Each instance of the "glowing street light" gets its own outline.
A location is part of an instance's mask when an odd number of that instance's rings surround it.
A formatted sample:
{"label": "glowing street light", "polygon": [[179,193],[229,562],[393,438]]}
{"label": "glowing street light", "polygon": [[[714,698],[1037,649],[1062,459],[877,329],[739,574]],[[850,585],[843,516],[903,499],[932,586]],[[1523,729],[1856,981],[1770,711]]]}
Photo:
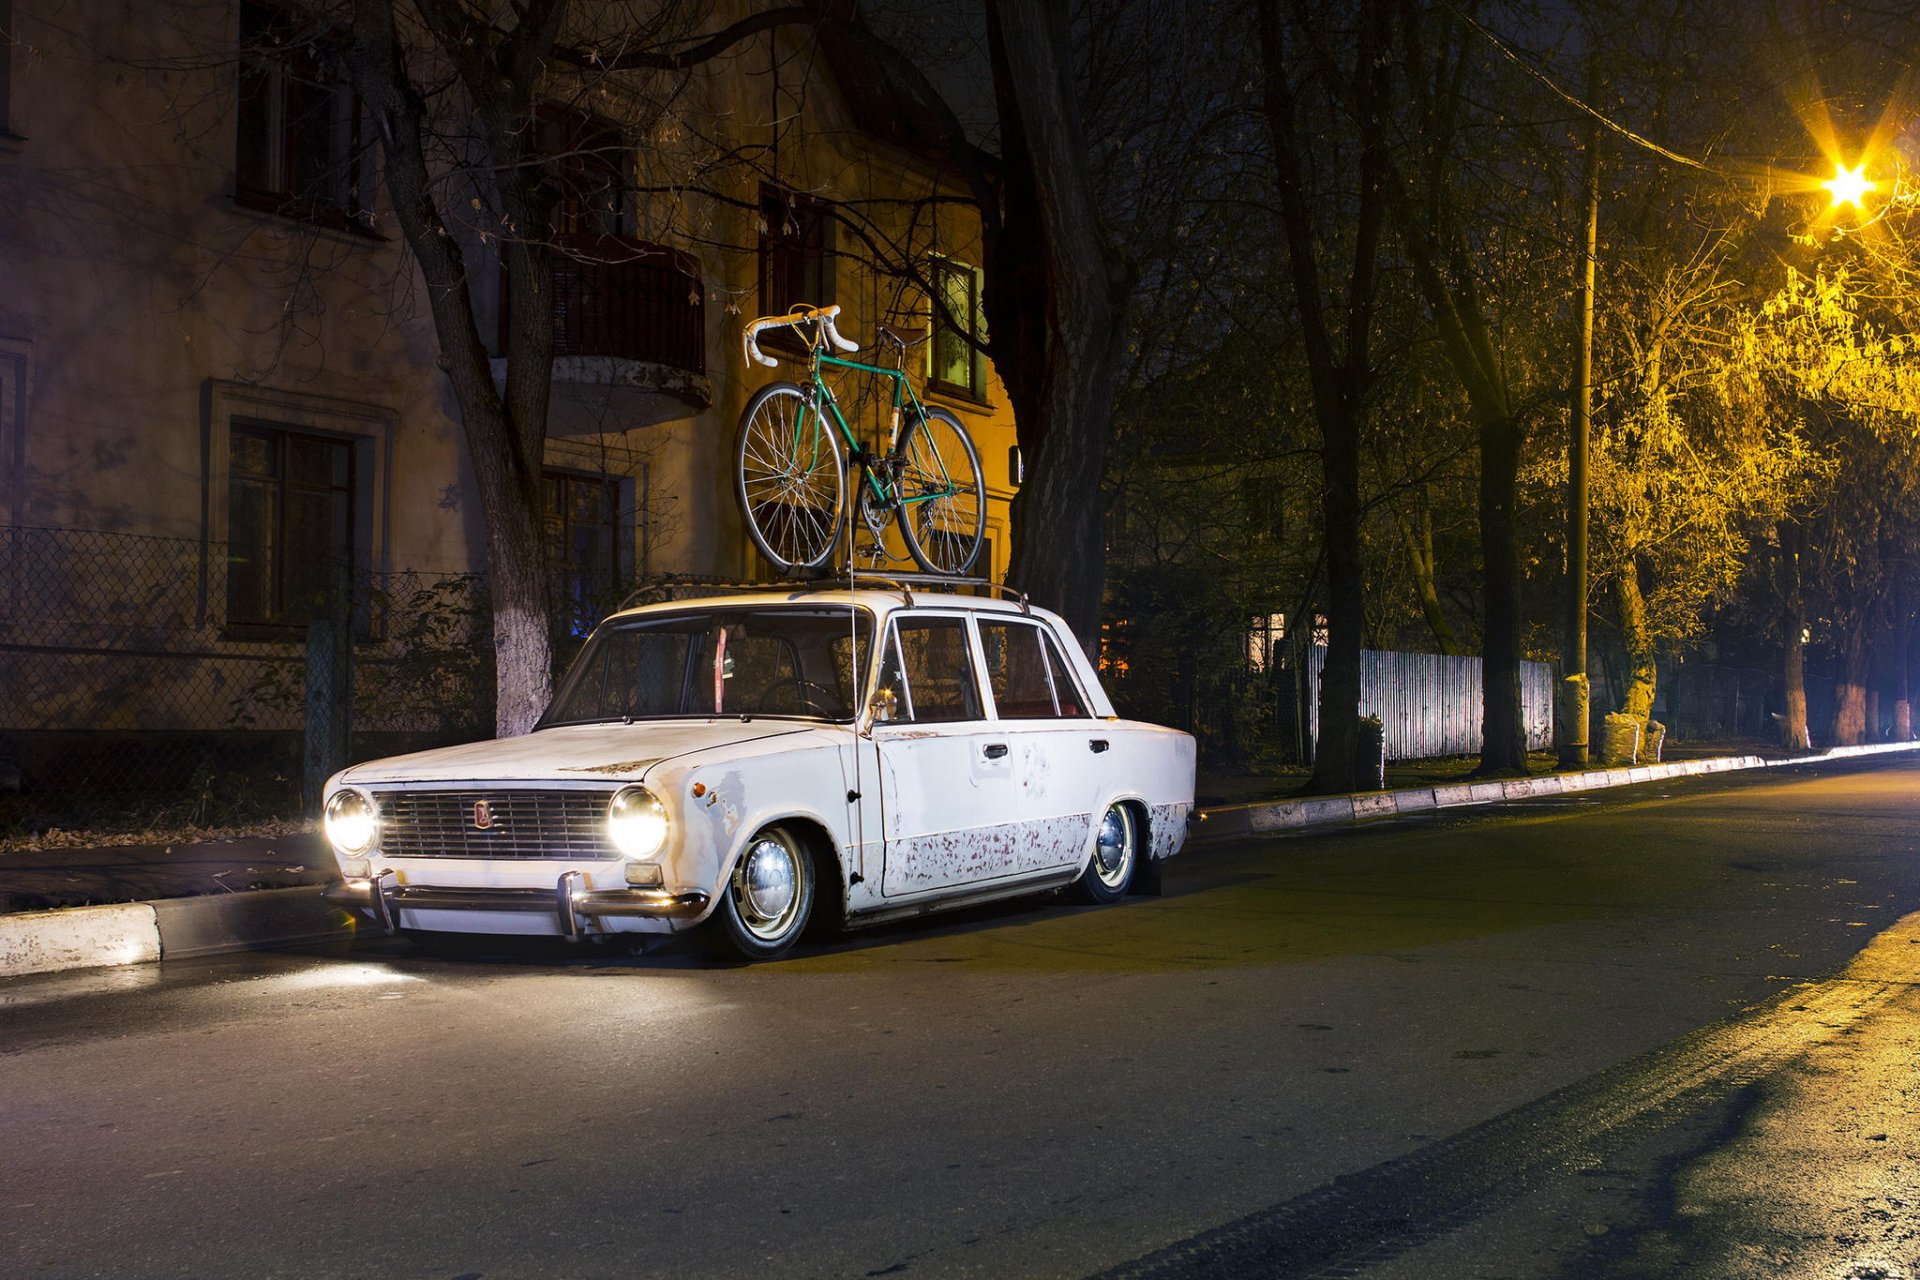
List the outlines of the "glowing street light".
{"label": "glowing street light", "polygon": [[1865,196],[1877,190],[1877,184],[1864,176],[1864,164],[1853,168],[1837,164],[1834,177],[1821,184],[1830,194],[1832,208],[1837,209],[1848,206],[1862,210]]}

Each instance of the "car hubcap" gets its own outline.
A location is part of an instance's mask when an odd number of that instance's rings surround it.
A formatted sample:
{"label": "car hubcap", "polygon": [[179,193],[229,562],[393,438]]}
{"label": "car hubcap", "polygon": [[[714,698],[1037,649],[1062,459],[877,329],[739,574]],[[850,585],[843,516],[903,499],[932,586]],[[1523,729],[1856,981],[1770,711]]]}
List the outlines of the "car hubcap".
{"label": "car hubcap", "polygon": [[1131,836],[1131,825],[1121,809],[1115,805],[1105,813],[1097,839],[1096,857],[1099,877],[1107,884],[1114,884],[1124,871],[1130,854]]}
{"label": "car hubcap", "polygon": [[799,873],[795,854],[784,843],[768,837],[757,842],[748,850],[736,879],[736,898],[741,907],[743,920],[755,933],[763,936],[778,933],[784,927],[798,899]]}

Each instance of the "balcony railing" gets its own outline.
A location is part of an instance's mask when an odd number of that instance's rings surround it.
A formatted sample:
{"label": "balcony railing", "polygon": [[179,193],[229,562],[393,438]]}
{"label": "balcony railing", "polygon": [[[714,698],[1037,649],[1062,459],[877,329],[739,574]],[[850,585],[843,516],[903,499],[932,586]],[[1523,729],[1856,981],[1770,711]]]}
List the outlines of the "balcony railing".
{"label": "balcony railing", "polygon": [[[691,256],[653,243],[611,236],[569,235],[556,237],[554,260],[555,355],[611,358],[646,362],[698,373],[705,373],[704,294],[698,261]],[[508,349],[509,315],[502,289],[500,350]]]}

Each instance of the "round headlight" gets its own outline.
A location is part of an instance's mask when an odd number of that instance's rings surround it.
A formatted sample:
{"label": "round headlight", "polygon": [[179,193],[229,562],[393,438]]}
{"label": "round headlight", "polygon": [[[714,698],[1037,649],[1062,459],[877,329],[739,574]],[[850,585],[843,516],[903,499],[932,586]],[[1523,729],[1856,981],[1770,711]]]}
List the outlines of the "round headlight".
{"label": "round headlight", "polygon": [[664,807],[656,797],[644,788],[635,786],[624,788],[615,794],[609,804],[607,828],[610,839],[623,856],[633,859],[645,859],[658,852],[665,843],[668,826],[668,818]]}
{"label": "round headlight", "polygon": [[355,855],[367,852],[374,843],[377,831],[378,811],[367,796],[355,790],[343,789],[335,793],[326,804],[324,818],[325,831],[332,844],[342,853]]}

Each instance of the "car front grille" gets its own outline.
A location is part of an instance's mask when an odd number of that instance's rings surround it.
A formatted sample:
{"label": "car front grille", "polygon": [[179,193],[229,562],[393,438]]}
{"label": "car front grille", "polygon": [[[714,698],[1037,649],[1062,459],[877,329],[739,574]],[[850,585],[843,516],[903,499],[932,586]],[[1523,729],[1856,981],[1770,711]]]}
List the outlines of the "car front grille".
{"label": "car front grille", "polygon": [[516,859],[603,859],[616,856],[605,834],[606,812],[613,790],[562,789],[548,790],[463,789],[455,791],[387,791],[373,795],[380,814],[380,849],[389,858],[421,857]]}

